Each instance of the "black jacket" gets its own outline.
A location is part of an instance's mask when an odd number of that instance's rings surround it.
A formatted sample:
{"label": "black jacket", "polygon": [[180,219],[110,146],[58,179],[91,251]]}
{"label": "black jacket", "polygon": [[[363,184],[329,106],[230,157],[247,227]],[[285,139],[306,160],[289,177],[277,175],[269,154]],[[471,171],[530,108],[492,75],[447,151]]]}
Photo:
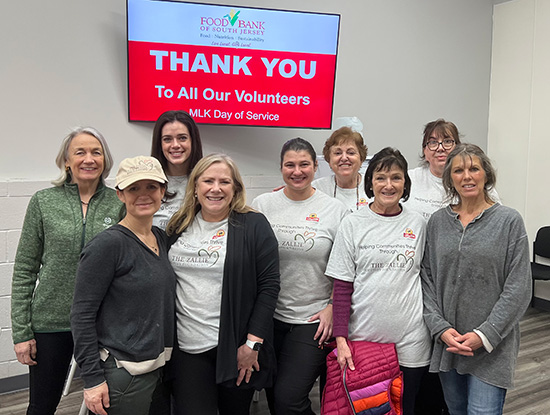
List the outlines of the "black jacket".
{"label": "black jacket", "polygon": [[[229,219],[227,249],[224,266],[220,323],[217,353],[216,383],[229,387],[234,387],[238,376],[237,349],[246,342],[248,332],[265,340],[257,358],[261,370],[253,372],[250,383],[242,382],[240,387],[260,389],[272,386],[276,373],[276,362],[273,344],[273,316],[277,301],[280,285],[278,242],[269,223],[262,213],[250,212],[244,214],[232,213]],[[170,235],[169,244],[173,243],[180,235]]]}
{"label": "black jacket", "polygon": [[219,339],[217,354],[217,365],[216,382],[219,384],[228,382],[234,386],[238,375],[237,362],[237,349],[246,342],[248,332],[265,340],[258,357],[260,371],[254,372],[248,385],[259,390],[272,385],[276,372],[276,363],[273,345],[273,314],[276,306],[280,285],[278,242],[269,223],[263,214],[251,212],[244,214],[232,213],[229,223],[227,251],[224,268]]}

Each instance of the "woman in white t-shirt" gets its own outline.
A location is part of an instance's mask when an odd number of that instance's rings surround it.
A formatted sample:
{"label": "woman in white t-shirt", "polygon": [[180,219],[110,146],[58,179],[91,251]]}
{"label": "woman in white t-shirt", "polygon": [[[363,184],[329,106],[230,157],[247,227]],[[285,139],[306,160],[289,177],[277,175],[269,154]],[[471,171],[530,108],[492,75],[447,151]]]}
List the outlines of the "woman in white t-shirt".
{"label": "woman in white t-shirt", "polygon": [[279,259],[276,239],[266,217],[247,206],[243,181],[234,162],[224,154],[212,154],[200,160],[191,173],[182,206],[167,224],[170,246],[169,259],[177,276],[176,298],[177,345],[171,367],[176,415],[196,414],[211,415],[248,415],[253,392],[272,385],[275,374],[275,357],[273,345],[273,315],[279,290]]}
{"label": "woman in white t-shirt", "polygon": [[151,155],[159,160],[168,179],[168,185],[166,195],[160,208],[154,217],[153,225],[164,229],[172,216],[179,208],[184,198],[189,174],[203,155],[199,130],[194,120],[187,112],[180,110],[176,111],[167,111],[160,115],[155,124],[153,131]]}
{"label": "woman in white t-shirt", "polygon": [[367,148],[360,133],[347,126],[344,126],[334,131],[325,143],[323,150],[323,155],[334,174],[330,176],[320,178],[313,181],[312,186],[328,195],[341,201],[353,212],[368,204],[367,197],[364,190],[363,179],[359,171],[362,164],[365,160],[367,156]]}
{"label": "woman in white t-shirt", "polygon": [[274,388],[268,390],[268,400],[272,413],[282,414],[312,414],[308,395],[318,377],[326,373],[324,342],[332,336],[332,280],[324,275],[326,265],[339,224],[348,211],[340,201],[312,188],[312,181],[317,167],[315,151],[309,142],[299,137],[285,142],[281,152],[281,172],[286,185],[283,190],[259,195],[251,205],[266,215],[278,240],[281,272],[281,289],[274,316],[275,336],[275,349],[277,356],[277,378]]}
{"label": "woman in white t-shirt", "polygon": [[420,266],[424,251],[426,223],[420,214],[409,210],[400,201],[406,201],[409,195],[411,183],[407,171],[407,162],[398,150],[387,147],[376,154],[370,162],[365,175],[365,190],[367,195],[374,198],[368,207],[346,217],[341,223],[325,273],[335,279],[334,294],[334,333],[337,342],[338,360],[342,369],[346,364],[354,371],[353,358],[347,340],[359,340],[384,343],[395,343],[401,369],[404,375],[403,415],[413,415],[416,395],[423,375],[428,371],[431,348],[431,338],[422,314],[423,307],[420,274]]}
{"label": "woman in white t-shirt", "polygon": [[461,143],[458,129],[454,123],[442,119],[438,119],[426,124],[423,133],[421,164],[419,167],[409,170],[409,175],[413,184],[406,206],[410,209],[421,213],[427,221],[432,213],[441,208],[447,203],[446,198],[446,193],[443,187],[442,180],[443,171],[448,154],[454,149],[456,145]]}

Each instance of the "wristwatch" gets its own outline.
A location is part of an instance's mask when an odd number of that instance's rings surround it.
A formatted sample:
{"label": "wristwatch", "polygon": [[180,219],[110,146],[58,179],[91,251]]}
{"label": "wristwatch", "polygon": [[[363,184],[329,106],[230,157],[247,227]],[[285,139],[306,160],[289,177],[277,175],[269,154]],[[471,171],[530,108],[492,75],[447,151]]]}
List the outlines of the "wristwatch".
{"label": "wristwatch", "polygon": [[263,344],[261,342],[253,341],[252,341],[248,339],[246,341],[246,345],[252,349],[253,350],[259,352]]}

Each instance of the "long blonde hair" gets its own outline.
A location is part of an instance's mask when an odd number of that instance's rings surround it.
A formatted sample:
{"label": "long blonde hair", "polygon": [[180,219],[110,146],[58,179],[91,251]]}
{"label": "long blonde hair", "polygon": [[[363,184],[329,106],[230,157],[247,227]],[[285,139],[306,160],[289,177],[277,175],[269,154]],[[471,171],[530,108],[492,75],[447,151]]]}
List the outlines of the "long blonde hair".
{"label": "long blonde hair", "polygon": [[234,195],[230,205],[230,210],[229,215],[233,212],[242,213],[253,211],[253,209],[246,205],[246,194],[242,178],[236,165],[230,157],[224,154],[218,153],[213,153],[201,159],[196,165],[189,176],[189,178],[184,199],[180,208],[172,217],[169,221],[166,228],[167,234],[181,233],[192,223],[201,207],[195,195],[195,191],[198,179],[209,167],[216,163],[224,163],[229,167],[232,176],[234,191]]}

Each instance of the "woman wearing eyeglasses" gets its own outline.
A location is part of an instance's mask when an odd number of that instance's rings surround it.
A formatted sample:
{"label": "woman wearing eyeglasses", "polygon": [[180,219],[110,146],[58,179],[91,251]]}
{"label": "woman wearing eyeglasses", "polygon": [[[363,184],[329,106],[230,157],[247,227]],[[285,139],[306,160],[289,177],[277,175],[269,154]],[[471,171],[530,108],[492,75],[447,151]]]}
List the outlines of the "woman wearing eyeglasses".
{"label": "woman wearing eyeglasses", "polygon": [[[412,183],[411,192],[407,205],[408,209],[421,213],[427,221],[433,213],[443,207],[449,202],[446,198],[446,194],[442,182],[442,176],[448,154],[461,142],[458,129],[454,123],[440,118],[425,125],[423,136],[422,147],[421,166],[408,171]],[[490,197],[497,202],[501,202],[495,189],[490,189]]]}
{"label": "woman wearing eyeglasses", "polygon": [[[440,118],[425,125],[422,144],[422,165],[408,171],[411,181],[411,190],[409,198],[406,204],[407,208],[422,214],[427,221],[434,212],[449,204],[442,180],[443,172],[448,155],[457,145],[461,143],[458,129],[454,123]],[[439,379],[432,374],[427,374],[424,379],[417,400],[416,413],[424,415],[447,414]],[[499,202],[498,194],[492,187],[489,191],[492,200]]]}
{"label": "woman wearing eyeglasses", "polygon": [[[445,206],[446,196],[442,181],[443,171],[448,154],[460,143],[459,131],[454,123],[441,119],[426,123],[423,134],[421,166],[408,171],[411,181],[411,190],[409,198],[405,204],[409,210],[415,211],[423,215],[426,220],[437,210]],[[448,414],[439,378],[428,372],[422,382],[417,400],[415,413],[425,415]]]}
{"label": "woman wearing eyeglasses", "polygon": [[427,221],[432,213],[444,206],[445,193],[442,182],[442,175],[447,157],[450,152],[460,141],[458,129],[454,123],[441,119],[427,123],[424,129],[422,145],[422,165],[408,172],[412,182],[411,193],[407,205],[408,209],[414,210],[422,214]]}

